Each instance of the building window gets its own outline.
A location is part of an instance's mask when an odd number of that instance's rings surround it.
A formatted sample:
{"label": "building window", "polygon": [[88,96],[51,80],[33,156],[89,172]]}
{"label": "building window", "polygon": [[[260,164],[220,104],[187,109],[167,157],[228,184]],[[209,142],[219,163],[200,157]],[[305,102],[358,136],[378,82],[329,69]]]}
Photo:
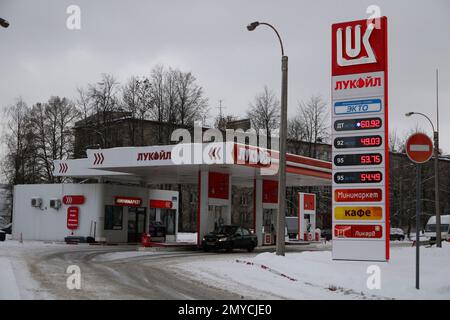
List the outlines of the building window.
{"label": "building window", "polygon": [[240,205],[245,206],[249,205],[248,204],[248,195],[246,194],[241,194],[240,199]]}
{"label": "building window", "polygon": [[123,207],[118,206],[106,205],[105,208],[105,222],[104,229],[107,230],[122,230],[123,226]]}

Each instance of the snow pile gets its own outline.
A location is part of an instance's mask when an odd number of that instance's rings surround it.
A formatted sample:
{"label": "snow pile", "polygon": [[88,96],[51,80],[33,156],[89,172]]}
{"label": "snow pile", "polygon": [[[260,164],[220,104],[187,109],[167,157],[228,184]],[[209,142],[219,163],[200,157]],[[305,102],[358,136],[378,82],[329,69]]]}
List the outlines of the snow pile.
{"label": "snow pile", "polygon": [[179,242],[193,243],[197,243],[197,233],[177,233],[177,236],[176,241]]}
{"label": "snow pile", "polygon": [[33,279],[30,273],[28,257],[37,250],[57,246],[55,244],[39,241],[25,241],[21,243],[15,240],[8,240],[0,243],[0,300],[8,299],[48,299],[53,297],[50,294],[40,288],[39,284]]}
{"label": "snow pile", "polygon": [[[244,286],[272,293],[283,298],[298,299],[348,299],[352,298],[373,299],[450,299],[450,278],[448,274],[448,265],[450,265],[450,243],[444,243],[442,249],[421,247],[421,290],[415,290],[415,247],[392,248],[390,263],[375,262],[331,261],[331,251],[292,253],[287,253],[285,257],[277,256],[273,253],[262,253],[253,258],[238,255],[231,257],[200,262],[193,262],[179,266],[199,280],[210,284],[223,285],[232,290],[239,291]],[[380,271],[380,289],[368,289],[367,280],[374,274],[368,266],[378,266]],[[273,270],[298,281],[292,281],[267,270]],[[239,263],[235,260],[244,260],[250,264]]]}
{"label": "snow pile", "polygon": [[11,263],[9,259],[0,256],[0,284],[1,282],[0,291],[0,300],[20,299],[19,289],[17,284],[15,275],[13,271]]}

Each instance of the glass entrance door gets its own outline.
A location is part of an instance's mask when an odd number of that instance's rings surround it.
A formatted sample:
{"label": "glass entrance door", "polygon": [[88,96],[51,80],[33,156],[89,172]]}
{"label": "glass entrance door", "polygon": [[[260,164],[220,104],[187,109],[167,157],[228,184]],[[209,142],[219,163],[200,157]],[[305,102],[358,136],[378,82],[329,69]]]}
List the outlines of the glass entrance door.
{"label": "glass entrance door", "polygon": [[146,214],[146,208],[142,208],[128,207],[128,241],[133,243],[140,242],[140,238],[143,232],[145,232]]}

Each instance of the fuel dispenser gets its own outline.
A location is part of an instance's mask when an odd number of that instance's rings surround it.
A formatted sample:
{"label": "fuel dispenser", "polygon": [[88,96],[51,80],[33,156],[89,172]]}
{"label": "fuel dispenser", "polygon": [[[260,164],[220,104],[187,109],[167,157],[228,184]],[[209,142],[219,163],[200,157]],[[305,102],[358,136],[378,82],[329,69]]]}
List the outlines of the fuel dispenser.
{"label": "fuel dispenser", "polygon": [[311,241],[318,241],[320,236],[320,229],[319,231],[319,235],[317,235],[316,224],[316,195],[308,193],[301,193],[301,191],[298,195],[299,200],[298,213],[299,214],[298,219],[299,226],[298,229],[298,240]]}
{"label": "fuel dispenser", "polygon": [[263,180],[262,187],[262,209],[263,213],[262,230],[263,239],[262,244],[265,245],[272,245],[276,243],[277,214],[278,202],[278,181],[274,180]]}
{"label": "fuel dispenser", "polygon": [[277,210],[275,209],[263,209],[263,244],[266,245],[271,245],[275,244],[276,238],[276,226]]}
{"label": "fuel dispenser", "polygon": [[178,231],[178,191],[156,190],[152,190],[150,193],[149,208],[149,222],[147,231],[150,233],[154,242],[176,241],[176,235]]}

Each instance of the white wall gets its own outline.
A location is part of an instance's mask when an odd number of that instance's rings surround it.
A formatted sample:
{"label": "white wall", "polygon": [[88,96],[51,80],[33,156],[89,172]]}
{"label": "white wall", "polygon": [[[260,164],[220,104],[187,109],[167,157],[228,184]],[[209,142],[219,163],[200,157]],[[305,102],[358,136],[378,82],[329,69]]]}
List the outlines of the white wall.
{"label": "white wall", "polygon": [[[133,197],[138,197],[142,199],[142,207],[148,207],[149,188],[126,186],[107,184],[35,184],[33,185],[17,185],[14,189],[13,234],[13,239],[19,239],[21,232],[24,240],[35,240],[64,241],[65,237],[71,235],[71,230],[67,229],[67,209],[69,205],[62,204],[60,209],[56,210],[49,207],[49,199],[56,198],[62,201],[63,195],[85,195],[85,203],[79,206],[79,228],[73,231],[74,236],[94,236],[94,231],[90,235],[91,227],[91,221],[96,221],[96,239],[102,238],[109,242],[127,242],[128,216],[128,208],[123,206],[123,221],[122,230],[104,230],[104,205],[113,205],[116,196]],[[31,207],[31,201],[32,197],[40,197],[43,202],[41,208]]]}
{"label": "white wall", "polygon": [[[49,207],[49,199],[56,198],[62,200],[64,195],[85,195],[85,203],[79,206],[79,228],[73,232],[75,236],[89,236],[89,232],[91,227],[91,221],[99,221],[100,214],[102,214],[102,206],[100,201],[102,190],[102,185],[98,184],[38,184],[36,185],[15,185],[14,190],[13,213],[13,238],[18,239],[21,233],[24,240],[44,240],[63,241],[65,237],[71,235],[71,230],[67,229],[67,208],[70,206],[62,204],[59,211]],[[35,197],[42,198],[42,204],[41,208],[31,207],[31,199]]]}

